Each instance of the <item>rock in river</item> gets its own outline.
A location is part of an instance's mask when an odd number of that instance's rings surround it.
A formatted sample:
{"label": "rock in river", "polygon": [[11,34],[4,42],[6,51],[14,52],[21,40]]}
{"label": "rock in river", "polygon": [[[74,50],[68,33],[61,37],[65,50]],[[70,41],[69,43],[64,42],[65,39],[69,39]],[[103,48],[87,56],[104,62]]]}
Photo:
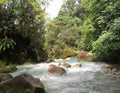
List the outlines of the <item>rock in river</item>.
{"label": "rock in river", "polygon": [[[25,73],[22,74],[17,76],[13,78],[12,78],[0,83],[0,93],[6,93],[12,89],[22,90],[26,91],[25,93],[45,93],[44,87],[42,83],[41,83],[39,78],[35,78],[29,74]],[[29,89],[29,92],[27,92],[28,91]]]}
{"label": "rock in river", "polygon": [[65,73],[66,73],[65,69],[61,67],[56,66],[52,64],[51,64],[48,69],[48,74],[53,75],[61,75]]}
{"label": "rock in river", "polygon": [[72,67],[71,66],[68,62],[62,62],[64,63],[59,63],[58,66],[62,66],[68,68]]}
{"label": "rock in river", "polygon": [[69,68],[72,66],[67,62],[64,62],[63,65],[64,67]]}
{"label": "rock in river", "polygon": [[78,68],[82,67],[82,64],[76,64],[74,67]]}
{"label": "rock in river", "polygon": [[6,73],[1,73],[0,76],[0,82],[13,78],[12,77],[10,74]]}

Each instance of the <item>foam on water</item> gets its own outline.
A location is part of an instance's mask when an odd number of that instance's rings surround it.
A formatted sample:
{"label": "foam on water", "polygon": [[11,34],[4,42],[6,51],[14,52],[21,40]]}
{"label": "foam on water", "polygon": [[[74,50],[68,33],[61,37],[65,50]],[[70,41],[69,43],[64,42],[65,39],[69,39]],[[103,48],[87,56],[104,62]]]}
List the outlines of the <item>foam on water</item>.
{"label": "foam on water", "polygon": [[[106,74],[101,71],[102,66],[107,65],[107,64],[91,62],[78,62],[76,58],[69,58],[65,59],[56,59],[56,62],[48,63],[44,63],[32,65],[18,66],[18,71],[11,73],[14,76],[18,75],[25,72],[29,73],[36,77],[39,77],[42,82],[44,85],[46,92],[47,93],[113,93],[112,90],[112,88],[119,88],[120,90],[120,79],[117,79],[111,76],[106,75]],[[60,62],[68,62],[73,66],[70,68],[66,68],[67,73],[64,74],[60,76],[51,76],[47,74],[47,71],[50,64],[53,64],[58,65],[59,63]],[[77,68],[73,67],[76,63],[77,64],[80,63],[82,64],[82,66],[81,68]]]}

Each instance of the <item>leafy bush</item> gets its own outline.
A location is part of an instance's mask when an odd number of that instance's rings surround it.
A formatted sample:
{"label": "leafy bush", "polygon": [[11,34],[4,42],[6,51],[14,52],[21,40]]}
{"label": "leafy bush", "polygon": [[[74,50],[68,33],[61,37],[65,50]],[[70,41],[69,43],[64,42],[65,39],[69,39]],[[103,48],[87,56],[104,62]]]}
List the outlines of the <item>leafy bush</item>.
{"label": "leafy bush", "polygon": [[117,61],[114,63],[120,63],[120,57],[119,59],[120,53],[120,17],[116,19],[115,19],[113,23],[112,22],[111,27],[109,31],[101,35],[98,39],[98,40],[93,43],[93,50],[98,56],[99,57],[103,60],[106,61]]}
{"label": "leafy bush", "polygon": [[81,51],[81,48],[83,50],[90,51],[92,48],[93,38],[94,40],[93,35],[94,29],[92,21],[90,18],[87,18],[80,27],[81,33],[80,39],[78,41],[78,47]]}
{"label": "leafy bush", "polygon": [[[0,1],[0,39],[0,60],[8,61],[5,63],[9,64],[10,62],[12,63],[16,63],[21,64],[21,62],[29,58],[34,59],[32,60],[38,61],[37,58],[40,57],[40,61],[46,60],[45,57],[42,56],[47,54],[45,54],[43,43],[44,45],[44,30],[45,32],[44,25],[45,21],[44,17],[45,15],[44,11],[41,7],[41,5],[38,1],[30,0],[25,0],[21,1],[17,0],[4,0]],[[4,7],[5,6],[7,7]]]}
{"label": "leafy bush", "polygon": [[73,50],[65,50],[57,57],[59,58],[63,58],[63,59],[68,57],[72,57],[77,56],[77,52]]}
{"label": "leafy bush", "polygon": [[4,39],[0,40],[0,51],[5,51],[5,50],[10,48],[13,49],[14,49],[14,45],[16,44],[14,40],[11,38],[9,38],[5,37]]}

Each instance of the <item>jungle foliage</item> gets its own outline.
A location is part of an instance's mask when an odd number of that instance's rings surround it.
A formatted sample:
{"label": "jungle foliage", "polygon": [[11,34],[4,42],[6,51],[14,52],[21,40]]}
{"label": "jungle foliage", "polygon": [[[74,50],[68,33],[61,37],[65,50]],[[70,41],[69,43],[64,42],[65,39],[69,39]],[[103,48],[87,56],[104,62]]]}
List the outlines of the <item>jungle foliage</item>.
{"label": "jungle foliage", "polygon": [[[64,2],[61,8],[57,17],[53,19],[49,19],[45,18],[45,9],[51,0],[1,0],[0,3],[0,60],[7,62],[7,64],[13,63],[17,63],[21,64],[21,62],[22,62],[29,59],[30,60],[34,60],[35,62],[40,61],[44,61],[48,59],[52,60],[55,58],[63,58],[67,57],[74,56],[76,55],[78,50],[92,51],[96,57],[97,61],[103,61],[116,63],[120,63],[120,6],[120,1],[118,0],[64,0]],[[42,5],[43,9],[41,7]]]}
{"label": "jungle foliage", "polygon": [[58,53],[54,55],[59,55],[60,52],[66,49],[74,49],[79,50],[92,51],[97,57],[95,58],[99,61],[107,61],[116,63],[120,63],[120,11],[120,1],[118,0],[65,0],[65,1],[59,12],[59,15],[53,20],[49,23],[48,28],[47,36],[47,40],[48,46],[50,43],[50,49],[56,53]]}
{"label": "jungle foliage", "polygon": [[0,59],[8,63],[6,64],[13,63],[19,63],[19,64],[29,58],[36,61],[44,61],[47,56],[44,50],[44,45],[43,47],[44,39],[44,32],[45,26],[44,28],[45,18],[44,20],[45,13],[41,7],[40,3],[39,3],[35,0],[4,0],[0,1]]}

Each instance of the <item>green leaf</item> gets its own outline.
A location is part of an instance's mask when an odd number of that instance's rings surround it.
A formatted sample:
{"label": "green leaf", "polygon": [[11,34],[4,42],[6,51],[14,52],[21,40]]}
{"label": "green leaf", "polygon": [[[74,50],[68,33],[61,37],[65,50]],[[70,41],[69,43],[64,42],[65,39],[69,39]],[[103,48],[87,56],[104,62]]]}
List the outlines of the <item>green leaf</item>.
{"label": "green leaf", "polygon": [[6,30],[9,28],[6,26],[2,27]]}

